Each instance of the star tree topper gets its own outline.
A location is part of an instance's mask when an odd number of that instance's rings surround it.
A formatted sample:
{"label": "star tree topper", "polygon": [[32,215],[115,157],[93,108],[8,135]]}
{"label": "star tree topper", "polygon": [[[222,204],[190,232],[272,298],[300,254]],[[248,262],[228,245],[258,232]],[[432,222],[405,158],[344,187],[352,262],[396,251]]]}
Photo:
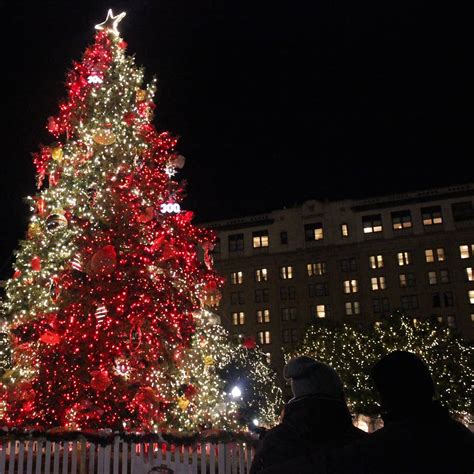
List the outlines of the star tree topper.
{"label": "star tree topper", "polygon": [[116,16],[113,15],[112,9],[109,9],[107,13],[107,17],[105,21],[99,24],[95,25],[95,29],[100,31],[104,30],[111,33],[115,36],[119,37],[119,32],[117,28],[120,21],[125,17],[126,13],[124,11]]}

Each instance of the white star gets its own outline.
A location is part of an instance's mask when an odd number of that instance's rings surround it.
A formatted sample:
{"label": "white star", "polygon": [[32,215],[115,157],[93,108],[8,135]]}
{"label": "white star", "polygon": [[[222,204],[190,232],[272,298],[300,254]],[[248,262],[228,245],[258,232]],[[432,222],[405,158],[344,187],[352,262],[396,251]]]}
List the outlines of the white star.
{"label": "white star", "polygon": [[102,31],[103,30],[109,32],[118,37],[119,36],[119,32],[117,28],[118,23],[123,19],[126,14],[127,13],[123,12],[116,16],[113,15],[112,9],[109,9],[107,13],[107,17],[105,21],[99,24],[95,25],[95,29]]}

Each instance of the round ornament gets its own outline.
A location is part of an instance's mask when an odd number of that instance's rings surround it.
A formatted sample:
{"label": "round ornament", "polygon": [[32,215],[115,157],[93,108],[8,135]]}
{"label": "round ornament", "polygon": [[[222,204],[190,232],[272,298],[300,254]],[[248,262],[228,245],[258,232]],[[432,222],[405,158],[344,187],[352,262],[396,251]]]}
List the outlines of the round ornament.
{"label": "round ornament", "polygon": [[93,273],[98,274],[109,274],[113,272],[117,264],[117,257],[115,249],[113,245],[107,245],[95,252],[92,257],[90,266]]}
{"label": "round ornament", "polygon": [[47,217],[46,222],[46,228],[49,233],[54,233],[63,228],[67,227],[68,221],[65,215],[65,211],[61,209],[56,209]]}
{"label": "round ornament", "polygon": [[32,270],[38,272],[41,270],[41,259],[39,256],[35,256],[30,260],[31,268]]}
{"label": "round ornament", "polygon": [[111,130],[107,128],[101,128],[94,133],[93,138],[94,142],[100,145],[106,146],[115,143],[116,139],[116,137],[115,133]]}
{"label": "round ornament", "polygon": [[64,156],[62,147],[57,146],[51,148],[51,156],[54,161],[60,162],[62,161]]}
{"label": "round ornament", "polygon": [[91,371],[90,373],[92,377],[90,384],[93,389],[97,391],[103,391],[107,389],[110,385],[112,381],[111,380],[107,371],[103,370],[99,370],[95,371]]}

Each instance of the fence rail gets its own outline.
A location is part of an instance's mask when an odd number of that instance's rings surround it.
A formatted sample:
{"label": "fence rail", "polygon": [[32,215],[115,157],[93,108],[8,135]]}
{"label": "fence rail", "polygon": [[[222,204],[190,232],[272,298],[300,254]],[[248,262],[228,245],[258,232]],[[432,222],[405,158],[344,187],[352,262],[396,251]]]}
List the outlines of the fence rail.
{"label": "fence rail", "polygon": [[42,439],[0,439],[0,474],[165,474],[248,474],[254,453],[254,448],[244,443],[229,443],[223,444],[203,443],[187,446],[158,442],[127,443],[116,436],[111,444],[102,445],[85,440],[67,441],[50,441]]}

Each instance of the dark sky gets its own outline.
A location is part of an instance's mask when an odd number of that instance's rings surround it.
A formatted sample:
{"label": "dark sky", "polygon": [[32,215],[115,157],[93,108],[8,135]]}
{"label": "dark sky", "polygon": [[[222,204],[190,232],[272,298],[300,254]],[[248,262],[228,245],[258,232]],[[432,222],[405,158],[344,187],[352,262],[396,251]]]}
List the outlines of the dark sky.
{"label": "dark sky", "polygon": [[50,139],[44,130],[47,116],[54,114],[64,92],[63,81],[72,59],[79,59],[86,45],[93,41],[94,25],[104,20],[107,7],[128,12],[119,29],[139,63],[159,79],[157,126],[181,136],[179,151],[188,158],[182,175],[189,180],[187,207],[195,211],[199,221],[262,212],[312,198],[345,198],[474,181],[473,152],[473,90],[471,17],[450,2],[392,1],[367,2],[327,0],[281,2],[262,0],[185,0],[76,1],[0,2],[2,18],[2,158],[0,195],[2,235],[0,274],[9,273],[12,252],[26,228],[28,212],[21,199],[34,191],[34,176],[30,153]]}

